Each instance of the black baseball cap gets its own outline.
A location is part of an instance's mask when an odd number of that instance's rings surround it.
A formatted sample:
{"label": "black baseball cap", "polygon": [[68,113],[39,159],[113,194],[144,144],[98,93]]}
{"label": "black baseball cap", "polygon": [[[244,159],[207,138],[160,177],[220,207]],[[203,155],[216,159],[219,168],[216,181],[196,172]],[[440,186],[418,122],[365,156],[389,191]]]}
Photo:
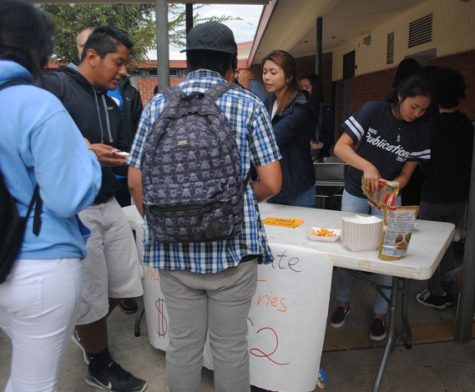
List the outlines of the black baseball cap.
{"label": "black baseball cap", "polygon": [[184,52],[196,50],[206,50],[226,53],[237,54],[237,47],[232,30],[224,24],[215,21],[211,21],[197,25],[190,30],[187,36],[187,44],[186,48],[180,52]]}

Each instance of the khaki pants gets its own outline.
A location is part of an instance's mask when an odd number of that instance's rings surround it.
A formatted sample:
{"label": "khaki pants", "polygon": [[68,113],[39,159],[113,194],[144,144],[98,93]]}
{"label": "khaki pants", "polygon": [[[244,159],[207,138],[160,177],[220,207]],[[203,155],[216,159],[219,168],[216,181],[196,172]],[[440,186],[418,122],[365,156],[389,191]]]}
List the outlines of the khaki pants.
{"label": "khaki pants", "polygon": [[198,274],[185,271],[160,271],[161,289],[165,297],[169,318],[169,343],[166,356],[167,376],[170,392],[200,392],[201,372],[203,364],[203,349],[208,333],[213,360],[215,388],[216,392],[241,392],[250,390],[248,345],[247,340],[247,319],[252,298],[256,290],[257,280],[257,260],[254,259],[216,274]]}
{"label": "khaki pants", "polygon": [[81,220],[91,231],[91,235],[87,242],[87,255],[82,264],[84,272],[83,277],[83,290],[81,304],[78,314],[77,325],[86,325],[101,319],[109,313],[109,298],[117,299],[138,297],[143,294],[141,279],[142,269],[138,259],[137,249],[130,226],[121,208],[115,198],[111,198],[108,202],[91,206],[79,214]]}

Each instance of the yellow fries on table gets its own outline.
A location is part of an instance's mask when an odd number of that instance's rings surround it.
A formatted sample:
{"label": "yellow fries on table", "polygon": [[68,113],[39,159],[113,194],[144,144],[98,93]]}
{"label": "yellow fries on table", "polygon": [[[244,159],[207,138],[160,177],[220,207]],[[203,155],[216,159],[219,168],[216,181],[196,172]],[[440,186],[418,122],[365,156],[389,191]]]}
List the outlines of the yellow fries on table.
{"label": "yellow fries on table", "polygon": [[316,236],[331,237],[336,235],[333,231],[326,228],[320,228],[316,230],[312,230],[312,234]]}

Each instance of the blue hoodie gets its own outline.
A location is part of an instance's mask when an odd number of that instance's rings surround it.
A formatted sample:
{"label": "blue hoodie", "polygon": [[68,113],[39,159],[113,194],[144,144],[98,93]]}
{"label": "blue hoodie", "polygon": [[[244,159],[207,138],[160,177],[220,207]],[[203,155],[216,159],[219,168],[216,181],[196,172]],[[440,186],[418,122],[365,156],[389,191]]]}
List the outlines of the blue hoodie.
{"label": "blue hoodie", "polygon": [[[85,240],[80,231],[76,214],[92,203],[101,185],[101,170],[100,165],[94,153],[88,150],[82,136],[74,122],[60,102],[53,94],[32,85],[18,85],[0,90],[0,168],[10,193],[17,201],[17,207],[20,215],[24,216],[36,185],[39,184],[40,194],[43,201],[41,231],[37,237],[32,232],[32,215],[29,220],[26,228],[24,242],[18,258],[29,259],[84,258],[86,253]],[[20,78],[32,81],[31,74],[23,67],[14,61],[0,60],[0,84],[12,79]]]}

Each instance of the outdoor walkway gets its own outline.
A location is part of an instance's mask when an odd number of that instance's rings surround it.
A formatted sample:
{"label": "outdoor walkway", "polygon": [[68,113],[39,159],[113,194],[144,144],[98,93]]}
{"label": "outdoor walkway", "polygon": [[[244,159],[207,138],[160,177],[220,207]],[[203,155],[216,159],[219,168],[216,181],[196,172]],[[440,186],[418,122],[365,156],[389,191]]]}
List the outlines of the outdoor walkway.
{"label": "outdoor walkway", "polygon": [[[409,312],[409,318],[413,327],[415,341],[446,341],[441,343],[415,344],[411,350],[407,350],[403,347],[396,348],[388,363],[382,384],[381,391],[402,392],[467,392],[475,390],[475,341],[465,344],[460,344],[453,341],[455,310],[439,311],[424,308],[414,300],[414,294],[424,286],[424,282],[412,282]],[[352,302],[352,312],[345,326],[338,331],[328,327],[321,365],[326,370],[328,381],[325,391],[347,392],[370,391],[382,354],[381,344],[374,345],[368,338],[368,332],[373,294],[370,288],[356,279],[354,289],[356,300]],[[110,317],[110,347],[114,357],[122,366],[148,381],[150,392],[166,392],[165,365],[165,354],[150,346],[144,321],[142,323],[142,336],[134,337],[134,316],[126,315],[118,309]],[[59,387],[59,392],[87,392],[96,390],[84,384],[85,368],[79,349],[71,342],[62,372]],[[10,345],[5,336],[0,332],[0,391],[3,391],[9,369]],[[202,392],[213,392],[213,388],[211,372],[203,370]]]}

